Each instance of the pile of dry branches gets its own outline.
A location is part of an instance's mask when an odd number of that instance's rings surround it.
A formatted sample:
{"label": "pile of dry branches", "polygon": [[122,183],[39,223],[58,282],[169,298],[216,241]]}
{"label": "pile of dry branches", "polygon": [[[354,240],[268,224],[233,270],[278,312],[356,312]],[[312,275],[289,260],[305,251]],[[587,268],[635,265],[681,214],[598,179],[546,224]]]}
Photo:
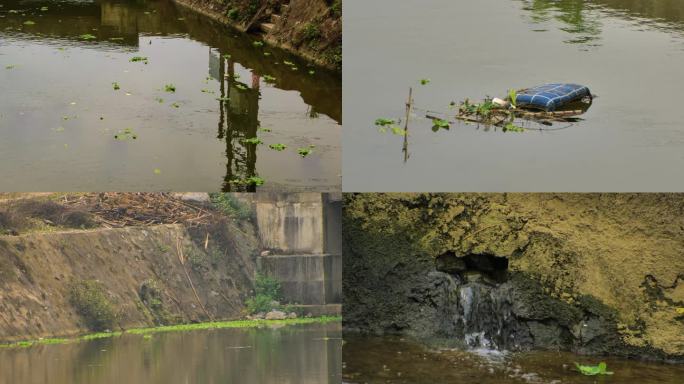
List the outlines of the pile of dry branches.
{"label": "pile of dry branches", "polygon": [[118,227],[163,224],[169,224],[182,223],[192,225],[200,225],[209,223],[215,214],[198,203],[193,204],[179,199],[167,193],[111,193],[95,193],[72,195],[65,195],[62,203],[68,206],[85,210],[89,212],[94,216],[94,220],[106,227]]}

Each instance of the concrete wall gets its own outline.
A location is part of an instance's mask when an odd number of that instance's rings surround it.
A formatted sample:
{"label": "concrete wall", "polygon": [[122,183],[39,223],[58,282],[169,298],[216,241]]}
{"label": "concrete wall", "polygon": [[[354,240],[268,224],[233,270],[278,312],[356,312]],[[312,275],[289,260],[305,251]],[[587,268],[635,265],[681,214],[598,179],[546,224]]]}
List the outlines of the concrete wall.
{"label": "concrete wall", "polygon": [[248,195],[239,195],[242,200],[253,205],[256,215],[258,233],[263,249],[271,250],[271,254],[258,257],[258,268],[260,272],[279,280],[283,288],[284,299],[288,302],[306,305],[324,305],[341,303],[342,291],[341,221],[342,213],[342,194],[298,193],[257,193]]}
{"label": "concrete wall", "polygon": [[254,199],[258,230],[263,247],[280,254],[293,254],[297,253],[312,254],[319,254],[324,252],[325,244],[324,228],[325,224],[323,213],[323,195],[316,193],[281,194],[275,193],[259,193]]}
{"label": "concrete wall", "polygon": [[258,257],[258,269],[263,273],[276,278],[280,281],[285,299],[289,302],[308,305],[323,305],[341,302],[341,266],[342,262],[341,255],[318,254],[314,255],[273,255]]}

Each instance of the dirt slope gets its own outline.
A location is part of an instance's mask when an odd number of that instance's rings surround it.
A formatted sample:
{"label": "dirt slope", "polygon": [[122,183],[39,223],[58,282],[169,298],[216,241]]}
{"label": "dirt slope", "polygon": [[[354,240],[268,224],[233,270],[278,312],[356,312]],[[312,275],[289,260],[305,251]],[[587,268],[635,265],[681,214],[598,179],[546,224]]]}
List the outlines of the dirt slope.
{"label": "dirt slope", "polygon": [[[91,331],[85,319],[73,303],[73,287],[82,282],[97,282],[115,314],[111,330],[126,328],[183,322],[207,321],[211,319],[232,319],[241,317],[244,299],[251,293],[258,243],[250,225],[240,225],[228,220],[197,226],[185,224],[161,224],[130,226],[119,228],[68,229],[62,228],[34,229],[22,234],[0,236],[0,342],[51,336],[70,335]],[[196,289],[199,301],[193,291],[190,280]]]}
{"label": "dirt slope", "polygon": [[[179,4],[190,8],[241,30],[258,31],[260,22],[273,23],[273,28],[262,36],[267,43],[283,48],[326,67],[341,70],[342,60],[342,0],[271,0],[265,1],[243,0],[173,0]],[[277,15],[273,19],[270,15]]]}

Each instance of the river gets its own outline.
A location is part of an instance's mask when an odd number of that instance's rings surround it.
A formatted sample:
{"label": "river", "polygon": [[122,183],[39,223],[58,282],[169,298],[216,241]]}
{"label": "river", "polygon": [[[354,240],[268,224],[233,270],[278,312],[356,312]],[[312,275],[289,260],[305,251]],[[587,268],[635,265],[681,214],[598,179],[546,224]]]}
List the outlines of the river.
{"label": "river", "polygon": [[[345,2],[344,49],[344,107],[345,121],[343,170],[345,191],[506,191],[681,191],[684,187],[684,110],[681,106],[684,62],[684,2],[677,0],[457,0],[353,1]],[[506,95],[508,89],[520,89],[550,82],[569,82],[587,85],[597,97],[582,121],[569,125],[555,123],[553,131],[503,132],[499,129],[456,123],[433,134],[425,109],[453,116],[449,103]],[[404,162],[403,136],[379,132],[373,123],[377,118],[402,119],[410,86],[414,89],[415,114],[408,130],[408,160]],[[432,80],[426,85],[420,85],[420,79]]]}
{"label": "river", "polygon": [[[98,191],[121,190],[152,191],[239,191],[268,190],[291,191],[339,191],[341,183],[341,75],[317,68],[281,50],[261,45],[257,37],[243,34],[167,0],[146,1],[134,0],[5,0],[0,5],[0,91],[0,189],[4,191]],[[312,153],[303,158],[298,152],[299,147]]]}
{"label": "river", "polygon": [[117,337],[51,345],[37,345],[25,348],[0,348],[0,384],[117,384],[121,383],[138,384],[232,383],[287,384],[311,384],[340,383],[341,370],[341,323],[287,326],[279,328],[240,328],[179,332],[158,333],[147,336],[127,334]]}

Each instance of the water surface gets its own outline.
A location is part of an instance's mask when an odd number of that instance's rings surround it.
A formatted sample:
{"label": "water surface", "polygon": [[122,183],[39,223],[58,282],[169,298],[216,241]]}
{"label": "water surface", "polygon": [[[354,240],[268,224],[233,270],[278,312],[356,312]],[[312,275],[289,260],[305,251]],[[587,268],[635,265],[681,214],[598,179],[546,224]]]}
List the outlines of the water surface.
{"label": "water surface", "polygon": [[[163,190],[340,190],[341,81],[339,74],[313,67],[281,50],[253,45],[257,38],[244,35],[166,0],[147,1],[125,0],[5,0],[0,5],[0,189],[4,191]],[[311,155],[302,159],[296,149],[315,146]],[[288,148],[281,152],[269,149],[268,144],[285,144]],[[260,188],[254,186],[255,176],[266,181]],[[258,145],[243,141],[256,137],[264,142]],[[176,92],[166,92],[166,84],[175,86]],[[148,58],[144,61],[130,62],[135,57]]]}
{"label": "water surface", "polygon": [[[371,2],[349,1],[345,4],[344,115],[344,191],[680,191],[684,189],[684,114],[682,90],[684,83],[684,2],[677,0],[486,0],[471,1],[419,0],[402,1],[380,0]],[[549,82],[571,82],[587,85],[598,97],[580,122],[562,130],[513,133],[456,123],[449,131],[431,132],[431,122],[423,118],[425,109],[450,114],[449,102],[505,95],[509,88],[519,89]],[[404,164],[403,137],[379,133],[373,123],[377,117],[402,118],[409,87],[414,85],[414,100],[418,108],[410,127],[408,145],[409,159]],[[418,79],[432,79],[427,86],[418,85]]]}
{"label": "water surface", "polygon": [[[673,384],[680,383],[684,373],[684,366],[611,358],[589,357],[557,352],[505,353],[481,350],[477,351],[438,350],[430,349],[413,342],[393,337],[365,337],[345,334],[345,343],[343,349],[343,382],[348,383],[389,384],[445,383],[516,384],[522,383],[539,384],[549,384],[632,383],[647,384],[654,383]],[[602,361],[606,362],[609,370],[614,372],[612,376],[583,376],[574,370],[574,362],[589,365],[595,365]]]}
{"label": "water surface", "polygon": [[338,322],[321,325],[301,325],[278,328],[244,329],[228,329],[155,334],[147,339],[140,335],[124,335],[120,337],[59,345],[42,345],[25,348],[0,349],[0,384],[176,384],[199,383],[312,384],[339,383],[341,372],[341,326]]}

